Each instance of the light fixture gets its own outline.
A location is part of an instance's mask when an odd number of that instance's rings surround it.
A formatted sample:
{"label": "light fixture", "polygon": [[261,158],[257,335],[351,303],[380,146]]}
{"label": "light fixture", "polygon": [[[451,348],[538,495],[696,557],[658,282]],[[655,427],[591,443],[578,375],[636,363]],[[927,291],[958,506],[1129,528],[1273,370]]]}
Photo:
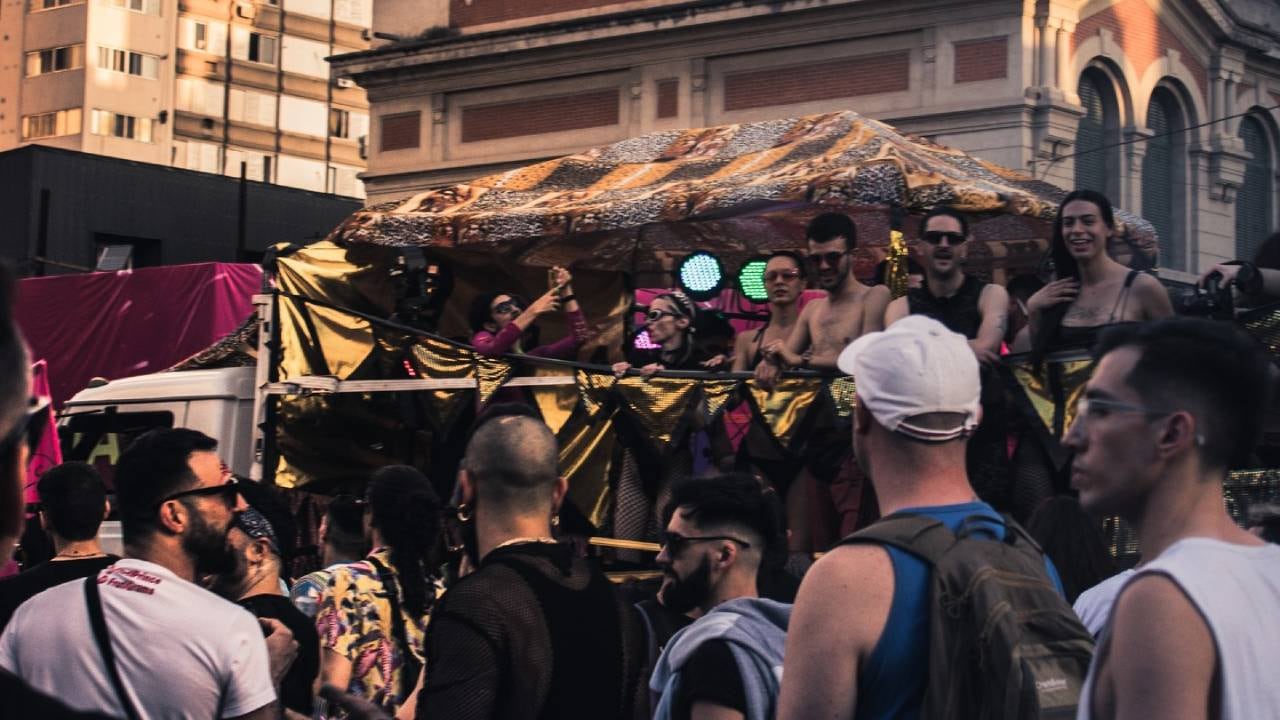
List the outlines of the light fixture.
{"label": "light fixture", "polygon": [[764,276],[765,270],[769,260],[768,256],[761,256],[752,259],[743,264],[737,276],[737,287],[739,292],[751,302],[762,303],[769,301],[769,292]]}
{"label": "light fixture", "polygon": [[699,251],[686,256],[681,262],[677,270],[678,285],[695,301],[706,301],[718,295],[724,284],[724,273],[723,266],[717,257],[705,251]]}

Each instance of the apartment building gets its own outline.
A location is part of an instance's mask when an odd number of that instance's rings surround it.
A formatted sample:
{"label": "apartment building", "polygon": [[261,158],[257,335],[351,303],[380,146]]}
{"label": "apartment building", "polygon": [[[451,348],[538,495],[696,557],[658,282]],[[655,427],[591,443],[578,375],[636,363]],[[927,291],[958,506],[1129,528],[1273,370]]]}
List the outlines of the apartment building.
{"label": "apartment building", "polygon": [[332,80],[326,57],[368,49],[373,0],[0,0],[0,151],[32,143],[212,173],[351,197],[365,197],[360,179],[369,114],[364,92],[348,80]]}

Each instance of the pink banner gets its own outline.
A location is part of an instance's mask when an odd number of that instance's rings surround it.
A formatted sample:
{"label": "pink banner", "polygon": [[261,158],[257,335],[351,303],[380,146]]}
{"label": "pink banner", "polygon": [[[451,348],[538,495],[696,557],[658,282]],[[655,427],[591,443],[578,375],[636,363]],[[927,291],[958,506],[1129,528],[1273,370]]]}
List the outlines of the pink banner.
{"label": "pink banner", "polygon": [[[39,445],[35,450],[27,467],[25,487],[25,502],[30,503],[37,502],[36,482],[43,473],[62,462],[62,455],[58,438],[54,414],[50,413]],[[32,396],[38,398],[50,397],[50,387],[48,373],[48,363],[42,359],[32,366]]]}
{"label": "pink banner", "polygon": [[93,273],[23,279],[18,284],[16,319],[35,357],[47,360],[51,395],[58,407],[96,376],[112,379],[161,371],[203,349],[237,327],[252,311],[251,297],[261,288],[261,268],[251,264],[206,263],[148,268],[112,273]]}

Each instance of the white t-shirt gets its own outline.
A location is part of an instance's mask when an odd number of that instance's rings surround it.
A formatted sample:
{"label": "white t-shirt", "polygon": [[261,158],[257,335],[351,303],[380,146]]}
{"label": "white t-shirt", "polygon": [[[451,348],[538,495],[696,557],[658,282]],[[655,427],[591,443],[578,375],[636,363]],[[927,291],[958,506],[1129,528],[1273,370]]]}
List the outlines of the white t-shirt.
{"label": "white t-shirt", "polygon": [[1078,617],[1094,638],[1098,638],[1109,619],[1115,599],[1123,585],[1136,570],[1126,569],[1081,593],[1077,598],[1073,608]]}
{"label": "white t-shirt", "polygon": [[[237,717],[262,707],[276,700],[264,637],[258,621],[246,610],[180,578],[162,566],[137,559],[122,559],[99,574],[98,581],[105,619],[122,682],[144,719],[200,719]],[[21,605],[0,638],[0,667],[18,676],[35,689],[57,698],[75,710],[92,710],[119,716],[125,715],[94,638],[85,601],[83,581],[77,580],[49,589]]]}

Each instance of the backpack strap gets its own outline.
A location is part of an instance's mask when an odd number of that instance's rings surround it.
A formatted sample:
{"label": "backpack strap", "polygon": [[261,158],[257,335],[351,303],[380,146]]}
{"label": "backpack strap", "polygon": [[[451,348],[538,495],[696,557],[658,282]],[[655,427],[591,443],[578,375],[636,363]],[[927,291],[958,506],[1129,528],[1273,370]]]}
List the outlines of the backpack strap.
{"label": "backpack strap", "polygon": [[421,667],[417,657],[413,654],[408,641],[406,629],[399,598],[400,591],[399,584],[388,568],[374,557],[367,557],[366,561],[374,567],[385,590],[390,604],[393,640],[404,658],[401,677],[403,687],[397,689],[397,697],[407,698],[416,684]]}
{"label": "backpack strap", "polygon": [[841,540],[838,545],[871,543],[891,546],[920,558],[931,565],[936,565],[945,553],[957,543],[957,536],[941,522],[924,516],[907,513],[895,513]]}
{"label": "backpack strap", "polygon": [[84,592],[90,621],[95,640],[102,656],[107,673],[110,678],[122,707],[128,720],[140,720],[140,716],[124,686],[116,664],[99,592],[97,575],[86,578],[84,585]]}

